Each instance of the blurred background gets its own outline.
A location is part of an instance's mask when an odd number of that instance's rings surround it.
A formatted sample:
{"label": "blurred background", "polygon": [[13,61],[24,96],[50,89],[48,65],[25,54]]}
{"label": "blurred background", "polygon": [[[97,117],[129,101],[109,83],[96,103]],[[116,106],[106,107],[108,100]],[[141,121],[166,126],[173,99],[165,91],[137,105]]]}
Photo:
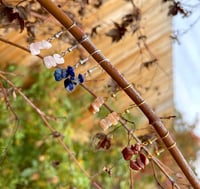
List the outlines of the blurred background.
{"label": "blurred background", "polygon": [[[0,153],[0,167],[1,173],[0,188],[70,188],[94,188],[85,174],[70,157],[57,141],[57,137],[61,137],[79,163],[102,188],[130,188],[130,183],[134,179],[134,188],[171,188],[171,184],[159,169],[150,164],[144,170],[130,172],[129,165],[123,158],[121,151],[126,145],[136,143],[135,139],[129,139],[127,132],[119,123],[105,131],[100,127],[99,122],[108,115],[109,111],[103,107],[94,115],[87,109],[94,100],[94,96],[79,85],[75,90],[69,93],[64,87],[63,81],[57,82],[54,78],[54,68],[48,69],[44,66],[42,58],[55,53],[60,54],[70,47],[77,44],[76,40],[47,12],[35,1],[0,1],[0,55],[1,59],[0,70]],[[197,154],[199,147],[198,107],[199,103],[197,96],[199,90],[198,53],[194,45],[198,43],[199,1],[191,5],[184,2],[153,0],[130,1],[126,0],[68,1],[57,0],[53,2],[75,21],[80,28],[87,33],[95,44],[111,62],[127,79],[131,83],[160,117],[176,141],[178,146],[194,170],[198,165]],[[150,141],[155,141],[147,147],[153,155],[167,165],[166,171],[180,184],[181,188],[188,188],[188,183],[142,113],[110,77],[97,64],[93,59],[89,58],[86,63],[77,67],[74,72],[87,75],[84,85],[97,96],[102,96],[109,106],[126,120],[128,126],[141,141],[146,144]],[[28,51],[30,43],[48,39],[61,30],[63,33],[59,38],[52,41],[53,48],[41,51],[40,57],[31,55]],[[69,65],[73,66],[90,55],[86,52],[80,45],[72,51],[64,56],[65,63],[57,66],[64,69]],[[35,106],[43,112],[49,123],[59,134],[58,136],[47,128],[41,118],[18,91],[22,91]],[[17,89],[8,83],[9,79]],[[185,137],[191,139],[186,141]]]}

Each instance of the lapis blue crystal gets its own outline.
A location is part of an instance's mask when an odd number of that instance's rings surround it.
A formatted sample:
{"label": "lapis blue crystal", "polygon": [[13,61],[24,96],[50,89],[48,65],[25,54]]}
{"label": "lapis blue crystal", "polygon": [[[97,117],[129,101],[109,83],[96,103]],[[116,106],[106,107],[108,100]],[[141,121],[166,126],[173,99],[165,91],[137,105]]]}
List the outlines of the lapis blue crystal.
{"label": "lapis blue crystal", "polygon": [[69,91],[70,92],[74,89],[74,85],[70,79],[68,78],[64,81],[64,85],[65,89]]}
{"label": "lapis blue crystal", "polygon": [[55,70],[54,73],[54,77],[56,81],[59,81],[63,79],[62,74],[62,69],[59,68]]}
{"label": "lapis blue crystal", "polygon": [[67,78],[64,81],[64,86],[66,90],[70,92],[73,91],[76,86],[77,85],[84,82],[84,80],[85,80],[83,75],[81,74],[79,74],[77,78],[75,75],[74,68],[70,66],[68,66],[67,69],[65,69],[57,68],[54,72],[54,77],[56,81],[59,81],[65,78]]}
{"label": "lapis blue crystal", "polygon": [[81,74],[79,74],[78,77],[79,82],[82,83],[84,82],[84,76]]}
{"label": "lapis blue crystal", "polygon": [[67,78],[69,75],[67,71],[67,69],[62,69],[62,70],[61,74],[62,78]]}
{"label": "lapis blue crystal", "polygon": [[75,75],[74,68],[70,66],[67,67],[67,72],[71,77],[75,77]]}

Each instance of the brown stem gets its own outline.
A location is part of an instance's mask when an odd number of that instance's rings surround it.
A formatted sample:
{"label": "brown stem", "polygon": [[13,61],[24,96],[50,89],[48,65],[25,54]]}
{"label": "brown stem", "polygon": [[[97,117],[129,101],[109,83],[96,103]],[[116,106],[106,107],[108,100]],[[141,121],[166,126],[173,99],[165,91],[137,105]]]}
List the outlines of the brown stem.
{"label": "brown stem", "polygon": [[[16,47],[29,53],[30,53],[30,50],[22,46],[7,40],[0,37],[0,41],[4,42],[5,43],[9,44]],[[36,55],[40,58],[42,59],[44,58],[40,55]]]}
{"label": "brown stem", "polygon": [[165,127],[160,119],[134,88],[127,81],[112,65],[101,52],[99,52],[97,48],[90,39],[82,40],[87,37],[85,33],[63,12],[50,0],[36,0],[51,14],[67,29],[69,29],[69,31],[74,37],[77,41],[81,42],[81,44],[87,51],[100,65],[117,83],[132,100],[135,104],[139,106],[140,109],[148,119],[150,124],[153,126],[157,133],[161,138],[169,151],[191,184],[195,189],[200,189],[200,185],[199,181],[180,151],[176,145],[175,141],[173,139],[169,133],[168,135],[168,131]]}
{"label": "brown stem", "polygon": [[8,96],[8,92],[6,92],[6,89],[4,87],[2,82],[1,81],[0,79],[0,88],[3,94],[4,100],[6,104],[8,110],[9,108],[10,110],[14,116],[15,118],[16,124],[12,131],[10,139],[9,139],[7,144],[4,150],[0,159],[0,166],[4,161],[5,159],[9,149],[9,145],[10,146],[15,135],[18,129],[19,125],[19,119],[13,108],[10,104],[10,102]]}

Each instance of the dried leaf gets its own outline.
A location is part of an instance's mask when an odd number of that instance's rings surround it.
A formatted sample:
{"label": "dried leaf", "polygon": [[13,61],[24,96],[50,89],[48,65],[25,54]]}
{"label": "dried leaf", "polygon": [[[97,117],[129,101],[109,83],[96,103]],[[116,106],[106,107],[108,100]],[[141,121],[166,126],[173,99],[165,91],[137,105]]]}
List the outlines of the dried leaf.
{"label": "dried leaf", "polygon": [[93,36],[97,35],[97,29],[102,26],[98,24],[99,25],[94,26],[91,31],[91,35],[90,33],[91,37],[95,37]]}
{"label": "dried leaf", "polygon": [[99,8],[101,5],[102,7],[103,1],[104,0],[97,0],[97,2],[93,5],[95,8]]}
{"label": "dried leaf", "polygon": [[12,25],[13,21],[16,21],[20,27],[21,33],[24,29],[25,23],[23,18],[20,16],[19,12],[15,11],[14,7],[3,5],[5,4],[0,4],[0,16],[1,18],[0,23],[4,26],[5,26],[11,27],[11,23]]}
{"label": "dried leaf", "polygon": [[113,28],[109,31],[106,33],[106,35],[112,38],[112,42],[117,42],[122,39],[122,38],[125,34],[127,30],[126,27],[123,26],[115,22],[114,23],[114,28]]}

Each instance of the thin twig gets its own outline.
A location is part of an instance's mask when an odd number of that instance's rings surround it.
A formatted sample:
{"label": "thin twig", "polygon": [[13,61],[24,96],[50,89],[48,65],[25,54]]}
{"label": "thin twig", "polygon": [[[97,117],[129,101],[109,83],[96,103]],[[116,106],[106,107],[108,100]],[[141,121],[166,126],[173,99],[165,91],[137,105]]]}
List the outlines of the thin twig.
{"label": "thin twig", "polygon": [[[32,103],[26,95],[21,91],[9,80],[4,76],[1,74],[0,73],[0,77],[4,80],[11,86],[13,87],[15,91],[21,95],[24,99],[37,113],[41,118],[43,121],[45,125],[51,132],[51,133],[55,132],[55,130],[49,123],[44,114],[36,105]],[[74,155],[70,150],[67,145],[66,145],[61,137],[58,137],[57,139],[58,141],[67,153],[69,156],[74,162],[79,169],[89,178],[91,182],[97,189],[101,189],[101,188],[95,181],[91,180],[91,178],[88,172],[81,166],[79,162]]]}
{"label": "thin twig", "polygon": [[[2,38],[0,36],[0,41],[1,41],[8,44],[16,47],[20,49],[29,53],[30,53],[30,50],[29,49],[17,44],[10,41]],[[44,58],[40,55],[36,55],[40,58],[42,59]]]}
{"label": "thin twig", "polygon": [[165,188],[161,185],[157,176],[155,168],[154,163],[155,162],[151,161],[151,164],[153,172],[154,177],[158,186],[162,189],[163,189]]}
{"label": "thin twig", "polygon": [[10,104],[10,103],[9,99],[7,95],[8,95],[5,88],[4,88],[2,83],[0,80],[0,86],[2,93],[4,97],[4,100],[6,104],[8,110],[9,109],[11,111],[15,118],[16,124],[13,129],[11,136],[5,148],[0,160],[0,164],[2,164],[5,159],[9,149],[9,145],[10,146],[15,135],[18,129],[19,123],[19,119],[13,108]]}

